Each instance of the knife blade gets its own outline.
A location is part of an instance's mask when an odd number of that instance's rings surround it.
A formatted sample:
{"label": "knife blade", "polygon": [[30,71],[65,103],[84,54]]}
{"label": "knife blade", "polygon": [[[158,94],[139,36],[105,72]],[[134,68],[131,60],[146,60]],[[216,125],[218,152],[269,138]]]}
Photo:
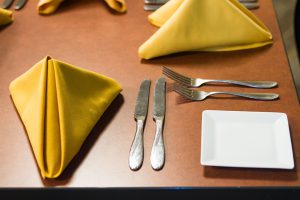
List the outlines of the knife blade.
{"label": "knife blade", "polygon": [[14,0],[6,0],[2,3],[1,7],[5,9],[9,8],[10,7]]}
{"label": "knife blade", "polygon": [[144,154],[143,139],[144,123],[146,119],[148,110],[149,96],[150,87],[151,81],[149,80],[143,80],[141,84],[139,90],[135,108],[134,117],[137,123],[136,131],[135,136],[133,142],[131,146],[129,157],[129,166],[131,170],[137,170],[142,166]]}
{"label": "knife blade", "polygon": [[19,10],[23,8],[27,2],[27,0],[18,0],[15,5],[14,9],[17,10]]}
{"label": "knife blade", "polygon": [[156,131],[154,140],[151,153],[151,165],[154,170],[160,170],[164,166],[165,156],[165,151],[163,137],[163,129],[165,113],[165,105],[166,99],[165,95],[166,89],[166,82],[164,77],[162,77],[157,80],[155,88],[154,98],[153,113],[153,119],[155,120],[156,124]]}

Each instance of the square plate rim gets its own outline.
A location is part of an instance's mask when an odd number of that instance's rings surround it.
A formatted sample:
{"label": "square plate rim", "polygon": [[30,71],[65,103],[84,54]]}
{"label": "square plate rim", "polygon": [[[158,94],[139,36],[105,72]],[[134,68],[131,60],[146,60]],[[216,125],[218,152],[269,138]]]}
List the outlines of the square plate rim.
{"label": "square plate rim", "polygon": [[[289,128],[288,118],[286,113],[281,112],[277,112],[257,111],[244,111],[224,110],[203,110],[202,115],[201,136],[201,141],[200,164],[204,166],[228,167],[239,168],[262,168],[283,169],[294,169],[294,158],[292,144],[291,138],[291,134]],[[224,164],[216,162],[209,162],[205,160],[203,160],[203,155],[205,151],[205,147],[204,140],[205,135],[203,132],[205,120],[208,114],[206,113],[213,113],[222,113],[235,114],[239,113],[250,114],[273,115],[275,114],[279,116],[278,119],[282,117],[285,119],[283,119],[286,123],[287,127],[287,135],[289,142],[288,146],[289,156],[291,156],[291,159],[288,164],[284,163],[288,166],[264,166],[256,165],[258,166],[236,165]]]}

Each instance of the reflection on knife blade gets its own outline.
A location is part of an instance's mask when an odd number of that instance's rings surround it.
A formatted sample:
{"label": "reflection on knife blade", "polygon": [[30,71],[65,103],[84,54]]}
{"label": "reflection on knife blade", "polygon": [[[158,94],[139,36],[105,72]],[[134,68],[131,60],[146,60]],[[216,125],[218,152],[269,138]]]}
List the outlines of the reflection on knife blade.
{"label": "reflection on knife blade", "polygon": [[18,0],[16,3],[14,8],[16,9],[14,10],[19,10],[23,8],[27,2],[27,0]]}
{"label": "reflection on knife blade", "polygon": [[131,148],[129,158],[129,166],[131,170],[137,170],[142,166],[143,158],[143,139],[144,121],[146,120],[148,109],[149,96],[150,84],[150,80],[144,80],[141,84],[137,99],[134,116],[137,123],[137,126],[135,135]]}

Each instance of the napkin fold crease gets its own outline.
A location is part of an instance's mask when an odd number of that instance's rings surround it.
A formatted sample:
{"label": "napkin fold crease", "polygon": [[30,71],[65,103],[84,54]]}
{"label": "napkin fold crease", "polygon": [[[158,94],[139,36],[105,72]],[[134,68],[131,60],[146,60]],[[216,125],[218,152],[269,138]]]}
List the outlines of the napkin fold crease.
{"label": "napkin fold crease", "polygon": [[272,44],[272,35],[266,26],[253,14],[246,8],[236,0],[171,0],[148,17],[149,22],[156,26],[161,27],[148,40],[139,47],[138,53],[140,58],[149,59],[175,53],[189,51],[228,51],[246,49],[260,47],[265,45]]}
{"label": "napkin fold crease", "polygon": [[106,110],[122,89],[120,85],[112,79],[74,66],[57,60],[47,56],[18,78],[11,82],[9,89],[14,103],[26,129],[35,157],[43,178],[55,178],[59,176],[78,152],[89,133]]}

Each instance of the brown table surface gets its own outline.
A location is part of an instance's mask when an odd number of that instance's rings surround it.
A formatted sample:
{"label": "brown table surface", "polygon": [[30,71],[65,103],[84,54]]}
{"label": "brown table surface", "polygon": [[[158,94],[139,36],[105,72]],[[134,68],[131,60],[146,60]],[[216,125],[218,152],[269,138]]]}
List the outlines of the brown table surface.
{"label": "brown table surface", "polygon": [[[275,44],[271,46],[250,50],[220,53],[186,53],[168,56],[148,61],[141,61],[137,55],[137,48],[158,29],[147,23],[148,12],[143,11],[143,1],[127,0],[128,12],[122,16],[111,12],[104,3],[95,0],[67,2],[52,16],[39,16],[36,11],[36,1],[29,1],[24,9],[14,12],[15,21],[11,25],[0,30],[0,159],[0,187],[45,187],[50,186],[73,187],[166,187],[190,186],[195,187],[234,186],[299,186],[300,146],[300,109],[276,18],[271,0],[260,1],[260,8],[253,11],[269,28],[273,34]],[[119,81],[123,87],[123,91],[96,125],[80,151],[60,178],[55,180],[43,180],[40,175],[27,135],[14,107],[8,89],[9,83],[39,61],[46,55],[113,78]],[[287,114],[289,122],[294,154],[295,170],[206,167],[200,165],[200,150],[202,114],[203,110],[230,110],[283,112]],[[279,100],[270,102],[228,98],[222,99],[210,98],[202,102],[188,102],[169,89],[172,81],[168,78],[167,108],[164,134],[166,149],[166,160],[164,168],[160,171],[153,171],[150,164],[150,153],[155,131],[155,125],[151,115],[153,99],[154,83],[162,74],[162,65],[169,66],[184,74],[206,78],[258,80],[273,80],[279,82],[279,87],[267,91],[281,94]],[[150,105],[144,136],[145,148],[145,158],[142,168],[134,173],[128,166],[128,155],[136,127],[133,115],[138,88],[143,79],[152,79]],[[219,86],[204,86],[204,90],[224,90],[257,92],[257,89]]]}

